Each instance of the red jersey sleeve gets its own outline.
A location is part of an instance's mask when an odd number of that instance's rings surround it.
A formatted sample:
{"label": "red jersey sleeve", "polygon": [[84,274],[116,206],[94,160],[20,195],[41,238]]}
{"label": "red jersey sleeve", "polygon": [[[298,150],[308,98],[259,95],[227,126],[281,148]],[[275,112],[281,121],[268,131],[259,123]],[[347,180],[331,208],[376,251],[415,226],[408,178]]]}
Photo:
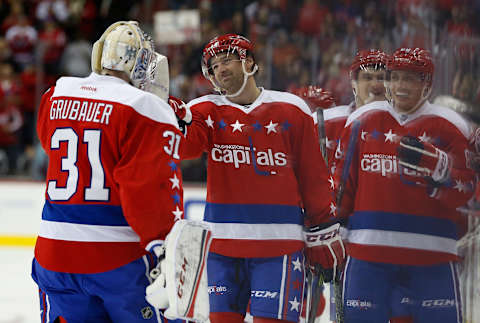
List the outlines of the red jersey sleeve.
{"label": "red jersey sleeve", "polygon": [[299,131],[295,134],[295,146],[297,147],[295,169],[299,184],[299,188],[306,214],[305,222],[307,226],[313,226],[323,223],[336,222],[336,209],[333,197],[333,192],[332,188],[329,184],[329,173],[327,169],[325,161],[322,156],[318,142],[318,134],[316,126],[312,118],[306,115],[301,122],[303,127],[298,127]]}
{"label": "red jersey sleeve", "polygon": [[128,223],[140,237],[143,248],[151,241],[157,239],[164,240],[173,224],[175,219],[183,213],[183,196],[182,181],[179,163],[179,153],[183,136],[177,128],[170,124],[159,123],[133,112],[119,139],[121,157],[114,170],[114,179],[117,185],[125,217]]}

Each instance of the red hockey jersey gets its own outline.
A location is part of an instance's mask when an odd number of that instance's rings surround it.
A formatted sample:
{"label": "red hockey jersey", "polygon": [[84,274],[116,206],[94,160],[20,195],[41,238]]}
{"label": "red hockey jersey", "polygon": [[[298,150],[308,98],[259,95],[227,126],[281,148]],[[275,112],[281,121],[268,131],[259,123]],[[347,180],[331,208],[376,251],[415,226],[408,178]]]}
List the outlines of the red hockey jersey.
{"label": "red hockey jersey", "polygon": [[346,121],[349,116],[353,111],[355,107],[355,103],[353,102],[349,105],[345,105],[337,106],[327,109],[323,113],[324,117],[326,140],[327,156],[329,168],[331,173],[335,174],[336,164],[335,152],[345,125]]}
{"label": "red hockey jersey", "polygon": [[119,78],[93,74],[85,78],[62,77],[44,94],[39,110],[37,127],[38,137],[49,159],[46,183],[46,199],[35,250],[35,257],[41,266],[52,271],[75,273],[95,273],[107,271],[131,262],[145,254],[145,246],[153,240],[165,238],[175,219],[181,217],[183,212],[183,196],[181,175],[179,169],[179,145],[182,138],[175,116],[169,106],[157,97],[134,87]]}
{"label": "red hockey jersey", "polygon": [[[362,260],[395,264],[422,265],[442,263],[457,259],[456,243],[458,230],[457,225],[461,220],[461,215],[455,208],[464,204],[472,194],[470,187],[473,174],[466,167],[465,152],[469,147],[468,140],[471,130],[467,122],[457,113],[447,108],[426,102],[414,113],[407,115],[400,114],[386,101],[378,101],[361,107],[351,114],[346,123],[337,154],[343,156],[336,173],[336,182],[339,183],[342,176],[345,160],[352,159],[341,205],[341,215],[349,214],[347,251],[351,256]],[[421,175],[400,167],[397,161],[397,149],[399,140],[407,134],[418,137],[420,141],[429,142],[449,154],[455,169],[450,180],[438,189],[438,194],[431,198],[431,189],[420,180]],[[350,136],[358,128],[355,149],[349,148]]]}
{"label": "red hockey jersey", "polygon": [[307,105],[298,97],[289,93],[266,90],[262,89],[261,95],[250,105],[244,106],[230,102],[225,96],[209,95],[194,100],[189,103],[193,116],[193,123],[189,126],[184,147],[184,158],[197,158],[204,150],[208,153],[207,180],[207,202],[204,219],[211,224],[214,238],[211,248],[212,252],[234,257],[274,257],[300,250],[303,246],[302,229],[305,213],[311,225],[334,220],[335,209],[332,192],[327,182],[328,174],[320,152],[314,120]]}

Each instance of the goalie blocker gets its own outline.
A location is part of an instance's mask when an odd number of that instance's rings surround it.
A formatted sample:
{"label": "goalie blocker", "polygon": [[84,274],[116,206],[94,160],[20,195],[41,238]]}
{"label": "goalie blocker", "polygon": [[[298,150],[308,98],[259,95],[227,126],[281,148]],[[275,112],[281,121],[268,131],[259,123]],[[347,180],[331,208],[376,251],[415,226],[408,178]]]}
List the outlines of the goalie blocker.
{"label": "goalie blocker", "polygon": [[164,245],[151,245],[153,251],[159,259],[157,267],[151,271],[150,276],[154,279],[153,283],[146,288],[146,299],[153,306],[160,309],[165,309],[164,316],[168,319],[183,319],[195,322],[206,322],[209,317],[209,301],[206,263],[209,249],[212,238],[212,234],[207,225],[201,222],[185,220],[178,220],[166,238]]}

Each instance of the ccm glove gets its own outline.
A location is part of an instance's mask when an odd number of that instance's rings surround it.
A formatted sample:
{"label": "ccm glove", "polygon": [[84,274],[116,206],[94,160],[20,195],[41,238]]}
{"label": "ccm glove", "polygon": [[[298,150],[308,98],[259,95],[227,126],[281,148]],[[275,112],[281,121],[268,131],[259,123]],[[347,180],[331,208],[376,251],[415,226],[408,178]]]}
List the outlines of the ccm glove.
{"label": "ccm glove", "polygon": [[451,161],[447,153],[429,143],[420,141],[417,137],[411,136],[404,136],[400,141],[397,151],[400,165],[409,169],[411,169],[421,173],[425,176],[432,179],[435,184],[439,184],[444,182],[449,178],[451,167]]}
{"label": "ccm glove", "polygon": [[185,136],[186,134],[186,127],[191,124],[192,120],[192,114],[189,108],[182,100],[173,96],[169,96],[168,102],[170,106],[174,112],[177,118],[177,120],[179,124],[180,129]]}
{"label": "ccm glove", "polygon": [[303,233],[306,246],[305,250],[305,254],[309,268],[315,272],[322,272],[324,276],[324,282],[329,282],[337,278],[341,271],[338,269],[343,266],[346,256],[345,248],[340,233],[340,222],[327,227],[323,227],[318,226],[306,229]]}

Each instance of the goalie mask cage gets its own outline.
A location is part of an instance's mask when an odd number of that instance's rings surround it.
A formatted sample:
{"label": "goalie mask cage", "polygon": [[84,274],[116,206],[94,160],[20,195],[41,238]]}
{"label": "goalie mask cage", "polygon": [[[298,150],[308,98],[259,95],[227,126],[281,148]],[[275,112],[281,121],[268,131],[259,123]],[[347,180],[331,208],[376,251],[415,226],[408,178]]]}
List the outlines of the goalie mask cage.
{"label": "goalie mask cage", "polygon": [[458,250],[461,260],[459,263],[459,273],[460,289],[462,301],[463,323],[476,323],[480,322],[480,217],[472,215],[468,215],[468,230],[465,236],[460,239],[458,243]]}

